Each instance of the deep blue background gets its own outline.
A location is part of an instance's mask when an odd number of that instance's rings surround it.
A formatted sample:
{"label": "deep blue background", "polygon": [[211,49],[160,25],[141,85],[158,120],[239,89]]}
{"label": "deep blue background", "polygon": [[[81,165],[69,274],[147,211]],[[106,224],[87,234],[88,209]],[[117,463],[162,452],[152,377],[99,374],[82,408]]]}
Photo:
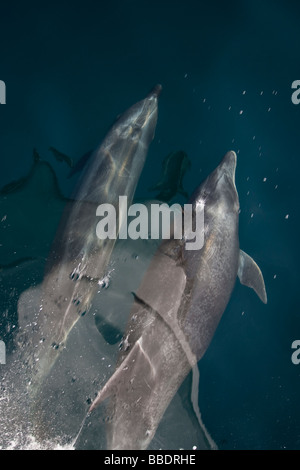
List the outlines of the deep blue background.
{"label": "deep blue background", "polygon": [[67,167],[54,161],[47,148],[52,145],[75,159],[98,144],[116,115],[143,97],[155,83],[163,84],[157,130],[138,189],[137,196],[149,196],[146,188],[158,180],[162,158],[172,150],[185,150],[192,162],[192,168],[185,176],[185,187],[191,192],[217,164],[227,150],[232,149],[238,153],[237,184],[241,203],[240,230],[241,247],[256,259],[264,274],[268,295],[268,306],[262,305],[252,292],[238,283],[213,341],[200,366],[200,403],[204,422],[220,448],[300,448],[300,367],[291,363],[291,342],[300,338],[299,294],[299,147],[300,107],[291,103],[291,83],[300,77],[300,2],[271,0],[206,1],[130,0],[99,2],[87,0],[83,2],[52,2],[46,5],[32,2],[2,2],[0,9],[0,77],[7,85],[7,104],[0,107],[0,186],[26,174],[31,164],[33,147],[37,147],[42,157],[52,162],[66,193],[71,189],[72,180],[66,180]]}

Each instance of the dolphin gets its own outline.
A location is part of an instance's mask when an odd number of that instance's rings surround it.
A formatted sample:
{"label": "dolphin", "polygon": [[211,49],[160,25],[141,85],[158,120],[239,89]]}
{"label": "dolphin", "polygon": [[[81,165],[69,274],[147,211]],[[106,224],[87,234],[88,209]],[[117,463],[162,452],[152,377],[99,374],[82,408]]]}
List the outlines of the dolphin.
{"label": "dolphin", "polygon": [[90,407],[90,413],[101,403],[106,401],[107,409],[107,448],[115,450],[120,449],[147,449],[168,406],[179,387],[189,372],[203,356],[209,345],[229,300],[238,276],[242,284],[253,288],[261,300],[266,304],[267,296],[262,273],[253,259],[240,249],[238,232],[239,218],[239,200],[235,183],[236,153],[232,151],[227,153],[219,165],[195,191],[189,201],[193,208],[193,218],[199,204],[204,205],[204,247],[198,250],[185,250],[185,238],[179,240],[171,239],[162,242],[155,254],[141,283],[134,295],[134,301],[115,371],[100,391]]}
{"label": "dolphin", "polygon": [[72,159],[70,157],[54,148],[55,147],[49,147],[49,149],[53,154],[57,161],[61,162],[65,161],[70,168],[73,168],[74,164]]}
{"label": "dolphin", "polygon": [[31,383],[30,388],[34,395],[52,367],[61,351],[65,346],[68,335],[80,317],[88,313],[93,298],[99,287],[99,283],[104,276],[116,239],[99,239],[96,234],[97,217],[96,210],[99,204],[108,203],[116,206],[117,218],[124,216],[118,213],[118,195],[126,195],[131,203],[149,146],[153,138],[157,121],[158,108],[157,104],[161,86],[157,85],[144,99],[134,105],[118,118],[100,145],[94,152],[76,190],[71,202],[67,202],[47,263],[42,285],[24,292],[18,301],[19,326],[20,330],[18,340],[21,359],[29,369]]}
{"label": "dolphin", "polygon": [[178,151],[176,152],[172,152],[165,157],[162,163],[162,175],[160,181],[155,185],[149,188],[149,191],[158,191],[160,192],[156,195],[156,199],[168,202],[178,193],[182,195],[188,200],[188,193],[184,190],[183,185],[183,178],[187,170],[191,167],[191,163],[187,155],[184,151]]}

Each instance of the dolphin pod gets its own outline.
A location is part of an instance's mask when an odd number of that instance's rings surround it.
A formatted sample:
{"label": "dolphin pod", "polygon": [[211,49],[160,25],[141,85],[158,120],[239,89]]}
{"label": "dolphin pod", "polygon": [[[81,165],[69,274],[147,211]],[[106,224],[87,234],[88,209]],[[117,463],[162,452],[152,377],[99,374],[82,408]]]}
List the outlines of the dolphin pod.
{"label": "dolphin pod", "polygon": [[218,166],[196,190],[189,201],[193,206],[194,213],[198,204],[204,204],[204,247],[196,251],[185,250],[185,240],[172,239],[163,241],[154,255],[149,267],[134,297],[134,301],[115,372],[100,391],[90,408],[90,412],[108,398],[107,449],[146,449],[149,445],[168,405],[189,371],[201,359],[208,347],[232,293],[237,275],[243,284],[253,288],[261,300],[266,304],[267,300],[264,282],[260,269],[250,256],[240,250],[238,232],[239,210],[239,201],[235,183],[236,153],[228,152]]}
{"label": "dolphin pod", "polygon": [[[134,105],[118,118],[102,142],[92,155],[72,199],[67,205],[61,220],[47,263],[44,279],[41,286],[28,290],[20,297],[18,308],[20,332],[18,340],[21,347],[24,362],[29,365],[31,376],[31,388],[34,393],[55,363],[60,352],[64,347],[69,333],[80,317],[88,312],[93,298],[99,287],[99,283],[104,276],[116,240],[110,239],[100,240],[96,234],[96,207],[102,203],[109,203],[118,208],[118,198],[119,194],[128,196],[128,202],[132,200],[139,177],[145,162],[148,148],[153,138],[157,121],[157,101],[162,87],[158,84],[144,99]],[[38,305],[38,309],[34,313],[34,319],[32,313],[33,307]],[[117,218],[122,220],[123,215],[117,212]]]}

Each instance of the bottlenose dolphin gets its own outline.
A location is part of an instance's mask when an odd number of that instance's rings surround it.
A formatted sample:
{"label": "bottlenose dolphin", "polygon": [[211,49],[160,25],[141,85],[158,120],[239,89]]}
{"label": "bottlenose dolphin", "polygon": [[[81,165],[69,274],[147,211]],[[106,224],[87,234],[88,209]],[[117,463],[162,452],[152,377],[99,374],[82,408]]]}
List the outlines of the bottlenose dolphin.
{"label": "bottlenose dolphin", "polygon": [[65,154],[59,151],[53,147],[49,147],[49,149],[53,154],[57,161],[61,162],[65,161],[70,168],[73,168],[74,165],[73,162],[72,158],[71,158]]}
{"label": "bottlenose dolphin", "polygon": [[162,163],[162,175],[160,181],[155,185],[149,188],[149,191],[158,191],[160,192],[156,195],[156,199],[167,202],[171,200],[177,193],[182,194],[186,198],[188,198],[188,193],[184,190],[183,185],[183,178],[187,170],[191,167],[191,163],[186,153],[182,151],[178,151],[176,152],[172,152],[165,157]]}
{"label": "bottlenose dolphin", "polygon": [[[30,289],[22,294],[18,303],[19,323],[20,331],[18,339],[21,358],[29,367],[31,380],[31,391],[37,390],[64,347],[69,333],[80,317],[88,312],[94,295],[99,289],[99,283],[104,275],[115,243],[114,239],[100,240],[96,234],[97,217],[95,208],[102,203],[110,203],[118,209],[118,195],[126,195],[131,202],[144,164],[148,148],[154,136],[157,119],[157,100],[162,87],[158,84],[144,99],[134,105],[118,118],[99,147],[95,151],[80,181],[72,201],[68,203],[61,220],[47,264],[42,287]],[[122,219],[123,215],[117,213],[117,217]],[[33,315],[32,311],[38,306]]]}
{"label": "bottlenose dolphin", "polygon": [[149,446],[161,419],[172,398],[189,371],[202,358],[210,343],[231,295],[237,276],[243,284],[253,288],[261,300],[266,304],[267,298],[263,277],[259,268],[250,256],[240,250],[238,232],[239,210],[239,201],[235,183],[236,153],[228,152],[220,164],[196,190],[189,201],[193,206],[194,216],[197,205],[204,205],[204,231],[205,241],[202,249],[191,251],[185,249],[185,240],[172,239],[162,242],[154,256],[140,286],[134,295],[134,302],[115,372],[100,391],[88,411],[92,411],[103,401],[108,400],[107,409],[107,449],[145,449]]}

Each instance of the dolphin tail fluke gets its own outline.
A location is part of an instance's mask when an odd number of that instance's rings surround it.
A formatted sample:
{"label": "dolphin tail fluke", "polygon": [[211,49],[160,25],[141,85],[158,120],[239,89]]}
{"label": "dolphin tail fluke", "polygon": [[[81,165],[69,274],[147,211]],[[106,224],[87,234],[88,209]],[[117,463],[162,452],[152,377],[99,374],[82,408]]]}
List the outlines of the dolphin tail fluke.
{"label": "dolphin tail fluke", "polygon": [[262,273],[260,269],[256,263],[251,257],[241,250],[240,249],[239,261],[238,274],[241,284],[242,284],[254,289],[254,290],[263,303],[267,304],[267,296],[266,292],[265,285]]}

